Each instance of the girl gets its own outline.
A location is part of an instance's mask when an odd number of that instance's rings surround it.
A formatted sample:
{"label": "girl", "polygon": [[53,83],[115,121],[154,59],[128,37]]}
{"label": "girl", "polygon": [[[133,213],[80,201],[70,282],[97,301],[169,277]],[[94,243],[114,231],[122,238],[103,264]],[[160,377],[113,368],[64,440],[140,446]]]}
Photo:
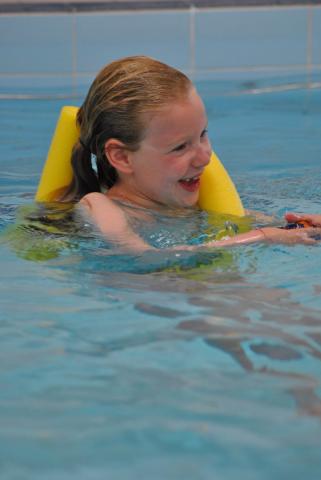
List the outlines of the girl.
{"label": "girl", "polygon": [[[162,213],[196,208],[201,175],[210,158],[212,150],[207,131],[207,117],[203,103],[191,81],[181,72],[156,60],[142,56],[124,58],[108,65],[97,75],[79,112],[77,119],[80,129],[80,138],[73,151],[72,160],[74,178],[64,197],[65,200],[78,200],[83,211],[109,241],[124,249],[132,251],[143,251],[153,248],[131,228],[131,216],[138,217],[143,221],[148,220],[150,210]],[[296,242],[314,244],[312,229],[283,230],[278,228],[267,227],[209,243],[205,246],[224,246],[263,241],[290,243]],[[180,249],[195,249],[201,247],[183,244]],[[91,164],[94,155],[96,165]]]}

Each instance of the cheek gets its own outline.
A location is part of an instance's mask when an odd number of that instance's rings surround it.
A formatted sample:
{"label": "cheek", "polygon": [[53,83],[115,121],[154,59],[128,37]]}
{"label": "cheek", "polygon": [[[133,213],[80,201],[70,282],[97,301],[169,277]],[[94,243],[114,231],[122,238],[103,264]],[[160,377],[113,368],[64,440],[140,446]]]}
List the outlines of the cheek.
{"label": "cheek", "polygon": [[192,161],[193,156],[189,153],[185,153],[187,154],[182,155],[179,157],[174,158],[166,159],[166,162],[164,164],[164,169],[165,173],[169,176],[176,177],[186,173],[186,170]]}

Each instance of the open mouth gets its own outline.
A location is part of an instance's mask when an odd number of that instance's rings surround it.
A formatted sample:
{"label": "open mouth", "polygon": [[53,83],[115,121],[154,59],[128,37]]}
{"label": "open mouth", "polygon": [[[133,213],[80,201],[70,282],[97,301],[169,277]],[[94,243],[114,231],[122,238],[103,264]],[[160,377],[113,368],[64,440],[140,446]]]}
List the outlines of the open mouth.
{"label": "open mouth", "polygon": [[195,191],[199,188],[200,182],[200,176],[198,175],[199,176],[191,177],[179,180],[179,183],[185,190],[190,191]]}

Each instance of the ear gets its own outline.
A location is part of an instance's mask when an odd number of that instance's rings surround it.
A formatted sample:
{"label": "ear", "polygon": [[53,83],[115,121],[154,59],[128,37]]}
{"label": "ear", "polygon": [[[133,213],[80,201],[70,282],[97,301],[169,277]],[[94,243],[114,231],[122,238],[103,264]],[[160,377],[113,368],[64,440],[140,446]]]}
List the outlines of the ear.
{"label": "ear", "polygon": [[132,173],[132,168],[131,157],[130,152],[121,141],[112,138],[107,140],[104,148],[105,154],[109,162],[118,172],[126,174]]}

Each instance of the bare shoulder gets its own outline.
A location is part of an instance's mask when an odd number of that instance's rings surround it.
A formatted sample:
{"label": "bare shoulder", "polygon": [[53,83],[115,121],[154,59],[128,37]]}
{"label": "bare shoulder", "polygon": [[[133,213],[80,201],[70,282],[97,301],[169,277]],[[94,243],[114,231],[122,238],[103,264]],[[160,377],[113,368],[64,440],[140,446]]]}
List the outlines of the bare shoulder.
{"label": "bare shoulder", "polygon": [[93,192],[86,195],[80,200],[79,204],[85,208],[92,219],[103,233],[115,232],[115,231],[123,229],[127,227],[127,220],[124,211],[114,202],[102,193],[97,192]]}
{"label": "bare shoulder", "polygon": [[93,192],[86,195],[80,200],[79,204],[87,209],[89,214],[95,218],[99,218],[108,216],[112,215],[113,217],[118,216],[121,218],[125,217],[123,210],[115,202],[108,198],[105,194],[97,192]]}
{"label": "bare shoulder", "polygon": [[102,193],[94,192],[84,196],[79,203],[79,206],[84,209],[89,218],[98,228],[105,237],[119,246],[128,250],[143,251],[151,248],[131,229],[124,211],[119,205]]}
{"label": "bare shoulder", "polygon": [[102,208],[120,209],[113,201],[108,198],[105,194],[97,192],[91,192],[93,193],[89,193],[82,198],[79,203],[81,205],[88,208],[89,210],[94,211],[97,209]]}

